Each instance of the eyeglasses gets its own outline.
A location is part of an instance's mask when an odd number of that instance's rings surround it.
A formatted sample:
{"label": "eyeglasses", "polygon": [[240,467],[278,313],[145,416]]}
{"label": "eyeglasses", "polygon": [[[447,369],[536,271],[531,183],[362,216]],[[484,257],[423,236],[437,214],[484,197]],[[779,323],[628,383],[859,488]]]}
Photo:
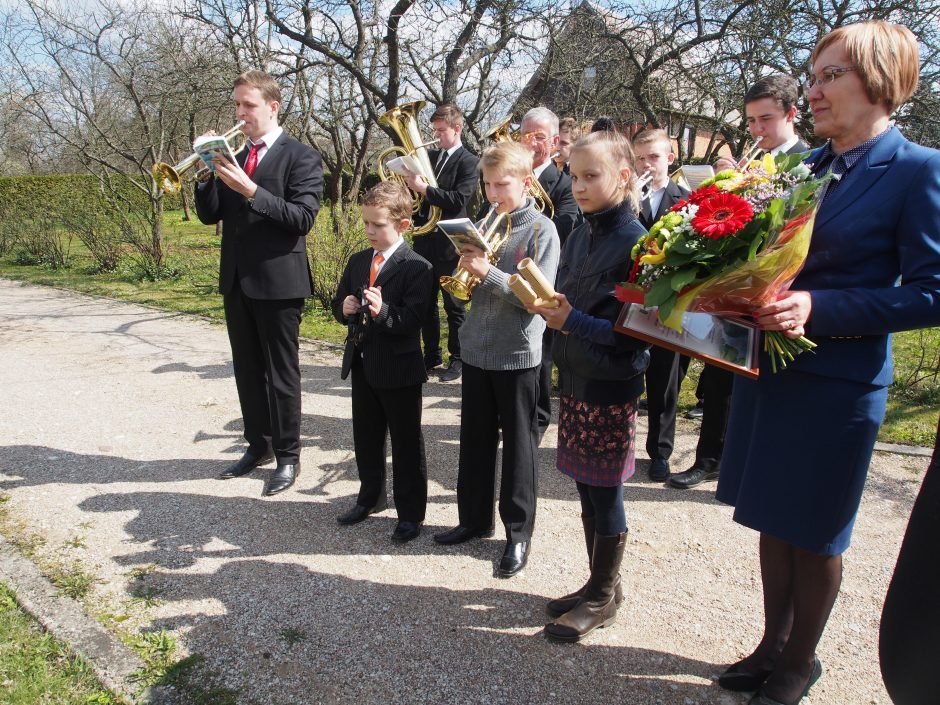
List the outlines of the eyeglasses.
{"label": "eyeglasses", "polygon": [[547,141],[551,138],[546,133],[540,132],[527,132],[522,134],[521,139],[522,143],[542,143]]}
{"label": "eyeglasses", "polygon": [[811,73],[806,76],[803,83],[804,90],[808,90],[818,84],[822,86],[826,86],[832,83],[840,76],[848,72],[856,71],[857,67],[851,66],[844,67],[838,66],[828,66],[823,68],[821,73],[817,75]]}

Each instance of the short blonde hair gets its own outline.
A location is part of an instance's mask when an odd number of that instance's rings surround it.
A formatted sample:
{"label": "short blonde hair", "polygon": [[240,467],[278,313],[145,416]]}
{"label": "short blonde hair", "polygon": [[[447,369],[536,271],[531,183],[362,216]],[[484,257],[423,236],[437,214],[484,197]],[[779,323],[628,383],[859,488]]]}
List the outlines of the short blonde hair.
{"label": "short blonde hair", "polygon": [[673,152],[673,145],[672,140],[664,129],[658,128],[652,128],[643,130],[634,136],[632,143],[634,147],[638,145],[649,144],[657,142],[663,144],[668,154]]}
{"label": "short blonde hair", "polygon": [[387,209],[392,220],[410,220],[413,212],[413,202],[409,190],[403,185],[396,181],[385,181],[377,184],[366,192],[362,200],[362,205],[367,206]]}
{"label": "short blonde hair", "polygon": [[522,179],[533,174],[533,153],[528,147],[516,142],[502,142],[486,149],[483,153],[479,165],[481,172],[492,168],[500,174],[507,174]]}
{"label": "short blonde hair", "polygon": [[593,155],[609,169],[618,172],[625,167],[630,170],[630,177],[626,190],[625,196],[634,212],[639,212],[639,203],[634,152],[630,141],[621,133],[604,130],[590,133],[577,141],[571,149],[572,158],[579,151],[591,149]]}
{"label": "short blonde hair", "polygon": [[275,102],[280,104],[282,100],[282,96],[280,88],[274,78],[265,72],[258,70],[250,70],[239,75],[233,83],[233,89],[243,85],[258,89],[264,101],[268,103]]}
{"label": "short blonde hair", "polygon": [[811,62],[815,63],[818,55],[827,47],[840,42],[859,74],[868,96],[872,103],[885,105],[891,113],[912,96],[918,84],[920,63],[917,39],[907,27],[881,20],[872,20],[841,26],[822,38],[813,51]]}

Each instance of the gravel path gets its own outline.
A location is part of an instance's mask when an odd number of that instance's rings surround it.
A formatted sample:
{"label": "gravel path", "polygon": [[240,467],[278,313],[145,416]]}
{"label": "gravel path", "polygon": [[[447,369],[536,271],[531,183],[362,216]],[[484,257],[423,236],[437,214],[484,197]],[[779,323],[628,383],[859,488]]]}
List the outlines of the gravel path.
{"label": "gravel path", "polygon": [[[452,548],[437,546],[430,534],[454,523],[460,385],[432,382],[425,387],[425,420],[431,482],[425,532],[403,548],[388,541],[396,519],[387,511],[353,528],[340,528],[333,518],[351,505],[357,488],[351,441],[349,385],[340,380],[338,350],[312,341],[301,346],[304,397],[302,473],[294,489],[271,499],[259,497],[265,472],[223,483],[212,478],[241,452],[240,423],[225,328],[179,314],[0,280],[0,490],[10,496],[11,513],[47,539],[47,549],[81,561],[100,578],[92,601],[102,612],[134,614],[124,625],[175,631],[184,652],[201,654],[242,703],[499,703],[744,704],[748,697],[720,691],[711,678],[757,642],[761,610],[755,534],[731,522],[731,510],[713,501],[714,484],[683,492],[647,482],[644,462],[626,492],[630,533],[623,569],[627,597],[615,626],[596,632],[579,645],[556,645],[541,636],[545,600],[579,586],[587,573],[573,485],[554,470],[554,426],[540,449],[539,514],[531,560],[524,573],[506,582],[492,576],[502,545],[500,536]],[[889,703],[877,667],[877,632],[881,607],[908,514],[928,460],[878,453],[874,459],[852,548],[847,554],[843,591],[819,651],[826,673],[811,694],[812,705]],[[697,426],[683,419],[672,465],[680,470],[690,465]],[[127,601],[133,592],[159,598],[151,605]],[[130,573],[149,573],[134,583]]]}

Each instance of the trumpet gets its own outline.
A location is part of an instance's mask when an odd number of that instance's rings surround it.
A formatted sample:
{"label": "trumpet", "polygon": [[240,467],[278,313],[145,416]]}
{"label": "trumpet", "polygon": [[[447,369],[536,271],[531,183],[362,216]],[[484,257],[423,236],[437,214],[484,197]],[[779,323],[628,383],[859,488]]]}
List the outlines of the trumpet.
{"label": "trumpet", "polygon": [[651,170],[647,170],[644,174],[637,179],[637,189],[641,194],[640,202],[646,199],[651,195],[651,189],[646,189],[653,179],[653,175]]}
{"label": "trumpet", "polygon": [[[482,238],[487,247],[487,255],[491,264],[495,266],[499,258],[500,250],[511,235],[511,218],[506,214],[496,212],[497,204],[491,202],[489,211],[482,224],[483,228]],[[449,276],[442,276],[439,281],[442,288],[456,298],[463,301],[469,301],[475,288],[479,285],[481,280],[463,267],[459,267]],[[501,234],[497,230],[504,217],[506,221],[505,229]]]}
{"label": "trumpet", "polygon": [[[379,177],[382,181],[395,180],[407,187],[404,177],[386,168],[386,161],[401,155],[408,155],[413,157],[420,168],[419,174],[432,187],[438,186],[435,174],[426,148],[439,141],[435,139],[426,143],[422,140],[417,127],[417,117],[426,101],[414,101],[388,110],[377,120],[380,124],[388,127],[394,131],[400,144],[384,150],[378,157],[377,169]],[[433,231],[442,215],[442,210],[436,206],[431,206],[427,223],[421,226],[414,226],[409,230],[413,236],[423,235]],[[425,198],[422,194],[413,193],[413,213],[417,214],[424,204]]]}
{"label": "trumpet", "polygon": [[740,161],[738,161],[735,168],[740,171],[744,169],[751,160],[755,158],[762,149],[759,143],[763,140],[763,135],[756,137],[751,148],[743,157]]}
{"label": "trumpet", "polygon": [[[194,152],[176,165],[172,166],[164,162],[155,163],[151,170],[153,177],[161,189],[168,194],[173,194],[180,191],[183,177],[188,171],[203,161],[198,152]],[[222,136],[233,153],[238,153],[244,148],[247,138],[240,128],[246,123],[242,120],[237,123]],[[204,167],[195,173],[199,174],[208,168]]]}

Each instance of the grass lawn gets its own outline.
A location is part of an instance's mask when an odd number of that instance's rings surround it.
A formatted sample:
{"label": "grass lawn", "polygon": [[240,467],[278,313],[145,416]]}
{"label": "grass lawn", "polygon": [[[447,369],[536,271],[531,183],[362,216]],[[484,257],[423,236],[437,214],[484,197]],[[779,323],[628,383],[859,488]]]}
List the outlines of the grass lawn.
{"label": "grass lawn", "polygon": [[[221,296],[217,292],[219,241],[214,226],[204,226],[197,221],[183,222],[181,210],[166,213],[166,246],[169,265],[179,273],[177,277],[154,282],[142,279],[129,258],[117,272],[90,275],[91,259],[77,238],[70,245],[70,259],[68,268],[52,269],[39,266],[14,264],[10,254],[0,259],[0,276],[40,284],[64,287],[80,291],[202,316],[221,322],[223,317]],[[886,419],[879,436],[881,441],[933,447],[940,399],[940,328],[899,334],[895,336],[895,383],[891,386]],[[301,335],[307,338],[340,343],[345,339],[345,328],[334,321],[331,313],[309,299],[301,326]],[[682,409],[690,408],[695,405],[694,391],[700,365],[694,361],[680,397]],[[446,325],[442,325],[442,347],[446,347]]]}
{"label": "grass lawn", "polygon": [[119,701],[108,691],[101,687],[87,663],[69,652],[66,646],[44,631],[29,615],[22,611],[10,590],[0,582],[0,701],[5,705],[116,705]]}

